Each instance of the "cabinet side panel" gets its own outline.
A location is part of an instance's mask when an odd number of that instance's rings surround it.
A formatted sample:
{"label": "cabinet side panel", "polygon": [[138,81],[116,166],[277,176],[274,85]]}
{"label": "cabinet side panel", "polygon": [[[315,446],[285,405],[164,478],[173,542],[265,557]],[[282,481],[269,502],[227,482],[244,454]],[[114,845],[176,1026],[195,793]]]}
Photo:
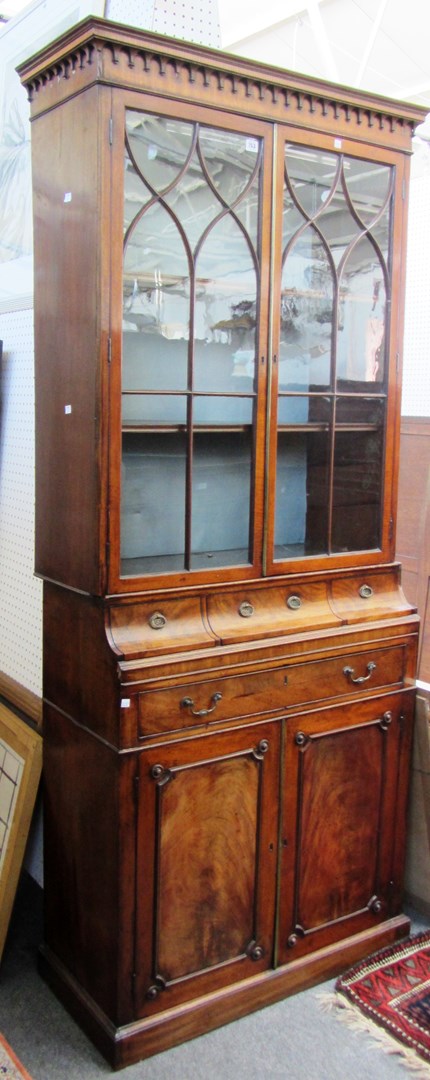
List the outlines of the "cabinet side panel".
{"label": "cabinet side panel", "polygon": [[46,706],[44,716],[45,897],[45,940],[50,950],[69,970],[81,986],[113,1020],[117,1020],[117,974],[119,927],[119,891],[118,756],[51,707]]}
{"label": "cabinet side panel", "polygon": [[36,120],[32,128],[32,158],[34,193],[36,414],[36,572],[51,579],[89,591],[98,591],[98,539],[100,492],[97,443],[100,425],[99,357],[100,353],[100,309],[98,304],[101,196],[99,183],[98,90],[92,90]]}

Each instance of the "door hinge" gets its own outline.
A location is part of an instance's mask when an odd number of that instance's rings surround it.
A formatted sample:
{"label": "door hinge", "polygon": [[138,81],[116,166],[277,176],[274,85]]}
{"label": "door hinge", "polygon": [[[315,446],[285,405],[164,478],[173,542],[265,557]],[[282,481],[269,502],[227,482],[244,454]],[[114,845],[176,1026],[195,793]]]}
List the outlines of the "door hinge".
{"label": "door hinge", "polygon": [[404,201],[406,198],[406,183],[405,178],[403,178],[402,183],[402,200]]}
{"label": "door hinge", "polygon": [[400,374],[399,373],[400,367],[400,354],[397,350],[396,355],[396,375]]}
{"label": "door hinge", "polygon": [[139,774],[136,774],[133,779],[133,795],[135,803],[137,804],[139,800],[139,789],[140,779]]}
{"label": "door hinge", "polygon": [[108,364],[111,364],[112,354],[112,340],[110,336],[109,336],[107,340],[107,360]]}
{"label": "door hinge", "polygon": [[112,115],[109,119],[109,145],[112,146],[113,142],[113,120]]}
{"label": "door hinge", "polygon": [[393,539],[394,529],[394,522],[393,517],[391,517],[389,523],[389,539],[390,543]]}

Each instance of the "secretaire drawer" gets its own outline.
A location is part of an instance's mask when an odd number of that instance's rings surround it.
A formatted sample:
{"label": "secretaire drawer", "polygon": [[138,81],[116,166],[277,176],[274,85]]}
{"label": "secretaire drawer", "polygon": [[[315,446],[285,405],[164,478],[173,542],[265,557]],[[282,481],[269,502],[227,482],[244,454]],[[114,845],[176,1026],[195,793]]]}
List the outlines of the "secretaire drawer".
{"label": "secretaire drawer", "polygon": [[399,687],[403,684],[407,648],[401,644],[387,648],[347,653],[328,659],[309,660],[299,663],[287,663],[281,666],[203,681],[186,682],[172,686],[144,691],[139,694],[138,719],[139,737],[143,738],[159,732],[175,731],[187,727],[262,714],[276,715],[288,711],[294,706],[356,694],[363,694],[387,687]]}

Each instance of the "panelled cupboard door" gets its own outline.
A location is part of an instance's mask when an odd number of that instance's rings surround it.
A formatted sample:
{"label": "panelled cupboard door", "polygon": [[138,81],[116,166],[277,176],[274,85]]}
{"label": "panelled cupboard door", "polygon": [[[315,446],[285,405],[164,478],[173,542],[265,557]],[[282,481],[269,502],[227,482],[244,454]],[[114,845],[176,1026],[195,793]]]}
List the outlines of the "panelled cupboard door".
{"label": "panelled cupboard door", "polygon": [[278,818],[277,801],[279,767],[279,725],[275,722],[151,749],[139,754],[137,877],[136,1016],[145,1016],[272,967]]}
{"label": "panelled cupboard door", "polygon": [[284,806],[281,847],[280,962],[285,963],[313,950],[374,925],[379,920],[397,914],[401,900],[402,862],[406,816],[407,766],[413,723],[413,699],[408,693],[400,700],[388,698],[295,718],[287,722],[284,782]]}

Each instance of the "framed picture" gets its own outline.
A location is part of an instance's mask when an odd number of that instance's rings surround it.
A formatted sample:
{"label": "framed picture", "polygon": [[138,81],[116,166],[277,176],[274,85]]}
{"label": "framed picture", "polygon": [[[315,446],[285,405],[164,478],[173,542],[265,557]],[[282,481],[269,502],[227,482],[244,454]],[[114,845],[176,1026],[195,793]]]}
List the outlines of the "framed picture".
{"label": "framed picture", "polygon": [[0,703],[0,959],[2,954],[23,860],[42,767],[42,737],[7,707]]}

